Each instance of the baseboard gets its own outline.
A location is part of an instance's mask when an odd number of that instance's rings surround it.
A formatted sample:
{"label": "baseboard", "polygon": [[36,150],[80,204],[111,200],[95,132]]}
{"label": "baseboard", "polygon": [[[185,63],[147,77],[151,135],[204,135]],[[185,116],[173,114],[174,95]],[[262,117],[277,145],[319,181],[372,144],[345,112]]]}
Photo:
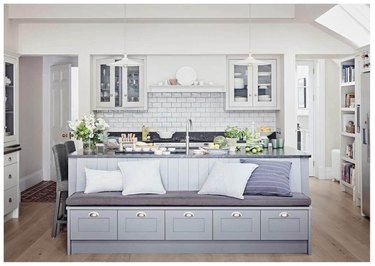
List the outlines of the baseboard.
{"label": "baseboard", "polygon": [[332,168],[330,167],[319,167],[318,172],[318,178],[321,179],[333,179],[332,174]]}
{"label": "baseboard", "polygon": [[42,181],[43,181],[43,170],[41,169],[31,174],[20,178],[19,184],[21,192],[33,186]]}

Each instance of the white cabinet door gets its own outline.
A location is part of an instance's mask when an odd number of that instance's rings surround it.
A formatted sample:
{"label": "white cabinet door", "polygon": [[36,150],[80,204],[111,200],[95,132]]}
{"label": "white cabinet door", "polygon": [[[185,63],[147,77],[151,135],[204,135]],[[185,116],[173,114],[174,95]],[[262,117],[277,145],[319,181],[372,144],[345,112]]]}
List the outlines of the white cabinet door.
{"label": "white cabinet door", "polygon": [[228,92],[229,98],[229,107],[240,107],[240,109],[245,109],[252,106],[252,95],[251,97],[252,90],[251,86],[248,85],[251,84],[251,77],[249,81],[249,71],[248,66],[236,65],[235,62],[241,59],[230,59],[229,62],[229,94]]}
{"label": "white cabinet door", "polygon": [[4,99],[4,141],[6,144],[6,146],[16,144],[18,144],[18,59],[11,57],[5,56],[5,60],[4,71],[5,78]]}
{"label": "white cabinet door", "polygon": [[115,75],[114,71],[115,71],[114,67],[108,66],[109,63],[113,63],[115,59],[97,59],[96,62],[96,78],[97,76],[96,85],[96,107],[115,107]]}
{"label": "white cabinet door", "polygon": [[135,108],[140,108],[144,107],[145,97],[144,90],[145,92],[144,83],[144,72],[143,70],[144,60],[140,59],[134,59],[133,60],[141,63],[143,65],[137,66],[129,66],[124,68],[124,73],[123,77],[127,77],[123,79],[123,84],[124,92],[122,98],[122,107]]}
{"label": "white cabinet door", "polygon": [[253,106],[258,107],[276,107],[276,96],[277,98],[276,91],[276,60],[261,60],[270,64],[254,66],[255,70],[254,75],[253,98]]}

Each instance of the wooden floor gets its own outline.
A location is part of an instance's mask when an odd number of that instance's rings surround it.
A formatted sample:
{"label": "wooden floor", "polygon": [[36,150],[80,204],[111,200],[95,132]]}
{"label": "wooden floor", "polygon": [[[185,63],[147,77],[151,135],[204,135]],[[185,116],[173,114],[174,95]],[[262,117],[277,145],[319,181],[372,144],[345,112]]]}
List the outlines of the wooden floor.
{"label": "wooden floor", "polygon": [[355,207],[351,195],[341,192],[338,184],[330,181],[324,181],[310,178],[313,220],[312,227],[312,255],[290,254],[161,254],[82,254],[66,256],[66,233],[60,233],[56,239],[50,238],[50,230],[52,223],[53,203],[21,203],[20,219],[8,221],[4,226],[4,258],[6,262],[57,261],[168,261],[236,261],[244,262],[249,261],[259,261],[263,262],[274,261],[348,261],[370,261],[370,223],[368,219],[361,216],[359,208]]}

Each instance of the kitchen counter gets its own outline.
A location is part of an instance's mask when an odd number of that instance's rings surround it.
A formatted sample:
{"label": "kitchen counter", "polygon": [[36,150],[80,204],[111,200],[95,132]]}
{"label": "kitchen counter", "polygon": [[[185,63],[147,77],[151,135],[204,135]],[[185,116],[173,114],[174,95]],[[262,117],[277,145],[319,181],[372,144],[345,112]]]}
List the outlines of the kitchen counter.
{"label": "kitchen counter", "polygon": [[17,144],[18,145],[15,145],[4,147],[4,155],[7,154],[12,153],[18,151],[22,150],[21,149],[21,146]]}
{"label": "kitchen counter", "polygon": [[268,149],[264,149],[263,152],[255,154],[251,153],[246,153],[243,151],[225,154],[223,155],[212,154],[198,155],[193,154],[192,149],[188,155],[184,153],[173,153],[173,152],[169,155],[156,155],[152,153],[138,153],[132,152],[116,153],[115,150],[107,150],[103,153],[99,154],[84,154],[82,149],[70,154],[68,158],[310,158],[312,155],[300,151],[290,147],[284,147],[284,149],[273,149],[269,151]]}

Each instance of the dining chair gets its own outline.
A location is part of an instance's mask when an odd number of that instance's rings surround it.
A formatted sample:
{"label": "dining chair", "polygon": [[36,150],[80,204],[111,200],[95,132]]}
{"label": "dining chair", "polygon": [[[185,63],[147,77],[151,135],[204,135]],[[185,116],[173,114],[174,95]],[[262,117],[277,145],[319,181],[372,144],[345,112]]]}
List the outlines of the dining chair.
{"label": "dining chair", "polygon": [[68,194],[68,154],[66,146],[63,144],[57,144],[52,148],[56,170],[57,175],[56,176],[56,200],[53,221],[53,225],[51,235],[55,239],[58,227],[62,224],[66,224],[65,207],[65,200]]}

